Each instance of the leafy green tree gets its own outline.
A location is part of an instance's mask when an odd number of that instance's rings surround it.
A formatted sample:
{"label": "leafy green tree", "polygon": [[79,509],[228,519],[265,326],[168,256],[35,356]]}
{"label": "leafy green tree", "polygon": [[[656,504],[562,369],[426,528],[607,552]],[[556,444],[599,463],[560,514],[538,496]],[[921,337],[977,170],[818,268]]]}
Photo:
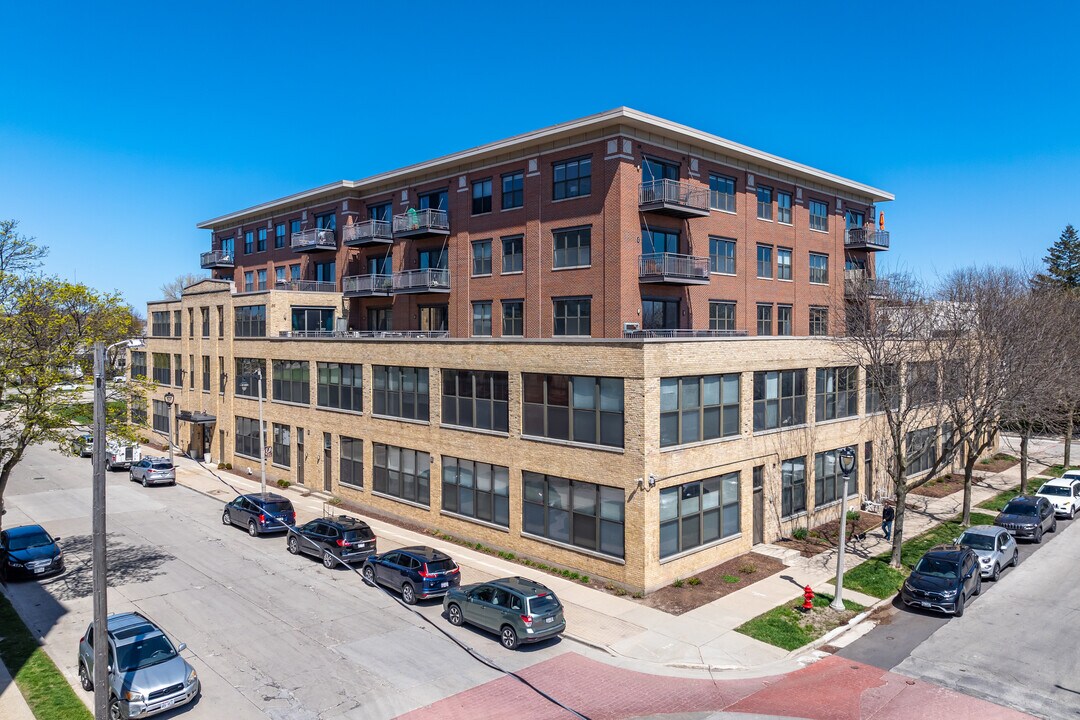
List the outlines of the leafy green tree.
{"label": "leafy green tree", "polygon": [[1069,223],[1064,229],[1058,239],[1050,248],[1047,256],[1043,259],[1046,266],[1046,272],[1037,274],[1034,279],[1035,289],[1044,290],[1060,289],[1067,290],[1075,290],[1080,289],[1080,233]]}

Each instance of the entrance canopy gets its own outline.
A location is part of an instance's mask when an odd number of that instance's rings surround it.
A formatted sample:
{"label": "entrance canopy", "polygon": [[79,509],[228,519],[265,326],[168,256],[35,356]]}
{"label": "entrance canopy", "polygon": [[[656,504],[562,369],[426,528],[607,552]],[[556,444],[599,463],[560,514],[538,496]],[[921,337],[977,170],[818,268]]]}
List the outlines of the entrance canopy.
{"label": "entrance canopy", "polygon": [[182,410],[177,413],[177,420],[202,425],[216,425],[216,417],[212,415],[201,412],[197,412]]}

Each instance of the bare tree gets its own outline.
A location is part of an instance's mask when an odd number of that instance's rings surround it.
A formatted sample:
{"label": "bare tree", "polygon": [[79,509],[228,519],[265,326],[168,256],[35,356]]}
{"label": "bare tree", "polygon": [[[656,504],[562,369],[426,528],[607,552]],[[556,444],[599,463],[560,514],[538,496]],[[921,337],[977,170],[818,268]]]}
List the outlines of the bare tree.
{"label": "bare tree", "polygon": [[195,273],[187,273],[178,276],[173,280],[163,284],[160,289],[162,293],[162,299],[167,300],[175,300],[179,299],[184,288],[209,278],[209,276]]}

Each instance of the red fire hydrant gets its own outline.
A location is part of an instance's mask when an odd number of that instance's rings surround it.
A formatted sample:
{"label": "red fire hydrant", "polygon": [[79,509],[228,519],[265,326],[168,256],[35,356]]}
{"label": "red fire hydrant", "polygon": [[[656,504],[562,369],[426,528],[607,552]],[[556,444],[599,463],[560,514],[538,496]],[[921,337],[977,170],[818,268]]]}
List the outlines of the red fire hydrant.
{"label": "red fire hydrant", "polygon": [[813,607],[812,601],[815,595],[815,594],[809,585],[804,587],[804,602],[801,608],[808,613]]}

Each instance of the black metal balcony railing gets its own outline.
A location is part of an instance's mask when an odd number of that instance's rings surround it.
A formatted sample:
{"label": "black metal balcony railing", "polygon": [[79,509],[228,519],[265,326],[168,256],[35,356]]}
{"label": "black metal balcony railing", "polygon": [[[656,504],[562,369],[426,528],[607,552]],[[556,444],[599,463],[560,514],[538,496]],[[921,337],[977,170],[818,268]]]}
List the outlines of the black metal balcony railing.
{"label": "black metal balcony railing", "polygon": [[373,219],[346,225],[343,230],[343,243],[348,246],[357,246],[369,244],[389,244],[393,242],[392,225],[390,221]]}
{"label": "black metal balcony railing", "polygon": [[221,250],[213,250],[211,251],[202,253],[200,259],[202,268],[206,269],[218,267],[234,267],[234,261],[233,252]]}
{"label": "black metal balcony railing", "polygon": [[347,296],[386,296],[392,294],[393,288],[393,276],[388,274],[370,274],[366,275],[347,276],[342,279],[342,291]]}
{"label": "black metal balcony railing", "polygon": [[308,280],[288,280],[275,283],[274,290],[306,292],[331,293],[338,292],[336,282]]}
{"label": "black metal balcony railing", "polygon": [[331,250],[336,249],[336,243],[334,231],[330,229],[320,228],[314,228],[291,234],[291,248],[295,251],[326,250]]}
{"label": "black metal balcony railing", "polygon": [[668,179],[662,179],[643,183],[639,186],[639,205],[642,210],[661,212],[683,216],[707,216],[709,212],[709,189],[704,186]]}
{"label": "black metal balcony railing", "polygon": [[855,296],[864,293],[871,298],[883,298],[888,289],[887,281],[875,278],[865,269],[844,269],[844,280],[845,296]]}
{"label": "black metal balcony railing", "polygon": [[658,282],[682,284],[707,284],[709,280],[709,258],[671,253],[653,253],[641,255],[639,263],[639,279],[648,282]]}
{"label": "black metal balcony railing", "polygon": [[640,338],[707,338],[730,337],[741,337],[749,335],[746,330],[717,330],[695,329],[640,329],[624,331],[624,337],[633,339]]}
{"label": "black metal balcony railing", "polygon": [[890,240],[889,231],[883,230],[877,230],[860,227],[847,228],[845,234],[845,246],[849,248],[862,248],[870,250],[888,250],[890,245]]}
{"label": "black metal balcony railing", "polygon": [[302,339],[321,338],[352,339],[444,339],[449,337],[448,331],[368,331],[338,330],[330,331],[319,330],[315,331],[280,331],[278,336]]}
{"label": "black metal balcony railing", "polygon": [[419,269],[393,273],[393,292],[398,293],[439,292],[449,292],[451,280],[449,269],[428,268],[430,269]]}
{"label": "black metal balcony railing", "polygon": [[412,237],[430,234],[438,234],[442,235],[449,234],[448,211],[428,208],[419,210],[411,210],[405,213],[393,216],[393,236]]}

